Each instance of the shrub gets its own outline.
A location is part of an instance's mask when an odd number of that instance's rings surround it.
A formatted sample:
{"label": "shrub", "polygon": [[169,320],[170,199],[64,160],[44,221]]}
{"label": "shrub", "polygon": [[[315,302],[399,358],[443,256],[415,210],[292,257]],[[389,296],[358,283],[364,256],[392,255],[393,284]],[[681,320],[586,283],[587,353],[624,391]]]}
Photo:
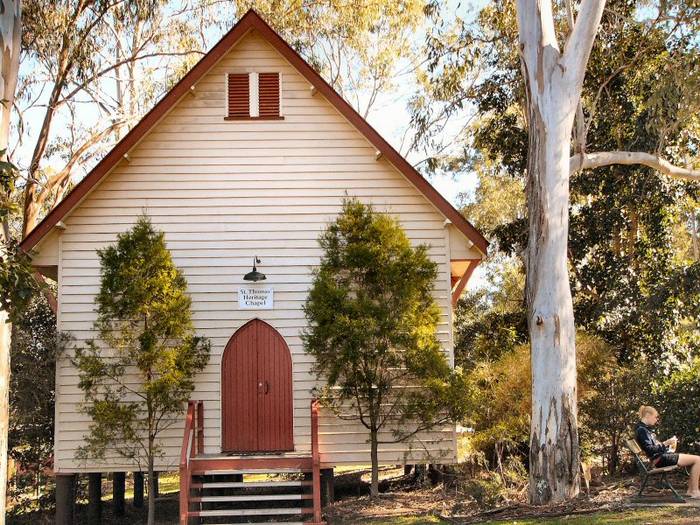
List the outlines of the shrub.
{"label": "shrub", "polygon": [[700,407],[697,402],[700,395],[700,358],[696,358],[692,363],[677,370],[661,381],[657,389],[657,408],[661,415],[658,427],[658,436],[667,436],[676,435],[683,450],[692,453],[700,453]]}

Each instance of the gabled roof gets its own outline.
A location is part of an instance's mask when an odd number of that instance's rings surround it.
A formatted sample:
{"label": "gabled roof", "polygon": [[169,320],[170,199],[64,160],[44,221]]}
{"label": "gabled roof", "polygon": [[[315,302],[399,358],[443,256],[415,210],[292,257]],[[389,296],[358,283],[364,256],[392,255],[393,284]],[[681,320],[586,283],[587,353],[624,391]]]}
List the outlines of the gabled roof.
{"label": "gabled roof", "polygon": [[82,199],[155,125],[188,92],[249,30],[254,29],[267,41],[303,76],[354,126],[367,138],[381,154],[413,183],[475,246],[482,254],[486,255],[488,243],[478,230],[473,226],[408,162],[393,148],[295,51],[251,8],[239,21],[138,123],[93,169],[25,238],[20,245],[23,250],[28,251],[38,243],[61,220],[79,203]]}

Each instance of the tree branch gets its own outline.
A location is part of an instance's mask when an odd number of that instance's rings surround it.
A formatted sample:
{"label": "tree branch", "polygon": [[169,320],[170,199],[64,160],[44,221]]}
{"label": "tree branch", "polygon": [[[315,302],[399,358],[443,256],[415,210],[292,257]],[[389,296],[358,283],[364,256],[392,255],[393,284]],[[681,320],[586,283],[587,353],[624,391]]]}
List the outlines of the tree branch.
{"label": "tree branch", "polygon": [[140,55],[134,54],[127,58],[118,61],[103,69],[77,86],[60,100],[59,103],[64,103],[71,99],[78,93],[95,81],[111,71],[114,70],[123,65],[151,58],[167,56],[169,57],[178,56],[185,56],[193,54],[205,54],[199,50],[187,50],[189,51],[175,52],[157,52]]}
{"label": "tree branch", "polygon": [[643,152],[615,151],[603,152],[587,153],[583,155],[577,154],[570,158],[570,173],[583,169],[590,169],[617,164],[626,165],[642,165],[647,166],[667,175],[677,179],[693,181],[700,181],[700,170],[696,169],[679,167],[656,155]]}
{"label": "tree branch", "polygon": [[46,200],[52,190],[58,185],[71,175],[74,165],[81,159],[85,152],[100,141],[115,129],[124,124],[124,121],[117,121],[100,132],[93,135],[84,142],[72,155],[65,167],[58,173],[50,178],[45,184],[42,190],[37,196],[35,200],[37,205],[42,205]]}
{"label": "tree branch", "polygon": [[564,75],[568,78],[570,86],[575,86],[577,91],[582,84],[588,60],[600,22],[605,4],[605,0],[582,0],[576,21],[570,36],[565,44],[561,63],[565,70]]}
{"label": "tree branch", "polygon": [[58,314],[57,313],[57,306],[58,308],[57,300],[53,293],[46,283],[44,276],[38,272],[34,272],[34,278],[41,288],[41,291],[45,298],[54,315]]}

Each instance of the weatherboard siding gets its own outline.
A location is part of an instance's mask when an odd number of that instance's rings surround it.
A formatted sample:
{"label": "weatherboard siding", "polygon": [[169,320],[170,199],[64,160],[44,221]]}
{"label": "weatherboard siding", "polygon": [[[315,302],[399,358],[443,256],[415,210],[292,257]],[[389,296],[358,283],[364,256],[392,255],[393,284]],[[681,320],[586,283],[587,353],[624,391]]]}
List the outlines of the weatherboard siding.
{"label": "weatherboard siding", "polygon": [[[306,324],[302,308],[311,284],[311,271],[323,255],[316,238],[339,213],[345,192],[398,218],[414,244],[430,244],[429,256],[440,265],[434,293],[442,311],[438,334],[448,356],[452,359],[450,284],[450,244],[455,242],[444,227],[444,216],[397,170],[385,160],[375,160],[375,148],[320,95],[312,95],[308,83],[263,39],[251,32],[195,86],[195,95],[187,95],[129,154],[64,220],[67,227],[60,235],[58,329],[71,333],[78,345],[93,336],[94,298],[99,288],[99,261],[95,250],[115,242],[117,234],[130,229],[139,214],[146,211],[157,228],[163,230],[175,263],[187,278],[196,332],[212,340],[211,360],[198,377],[192,398],[204,400],[205,453],[219,453],[221,444],[220,368],[223,351],[233,332],[256,316],[273,326],[284,337],[292,356],[294,408],[294,441],[297,452],[310,450],[310,400],[315,378],[311,371],[313,360],[303,349],[300,333]],[[89,419],[79,409],[82,396],[68,350],[57,366],[56,435],[55,456],[57,471],[111,471],[134,467],[115,456],[102,463],[77,461],[74,454],[89,426]],[[281,72],[282,120],[225,121],[225,73],[249,70]],[[321,460],[327,464],[365,464],[370,460],[366,430],[358,424],[340,420],[322,411],[320,425]],[[380,459],[384,464],[424,460],[429,450],[435,462],[454,459],[454,430],[450,427],[420,435],[414,442],[382,446]],[[258,268],[268,276],[267,285],[274,287],[274,310],[238,310],[237,288],[247,284],[241,277],[250,270],[254,254],[263,261]],[[162,468],[174,468],[179,457],[184,416],[164,433]]]}

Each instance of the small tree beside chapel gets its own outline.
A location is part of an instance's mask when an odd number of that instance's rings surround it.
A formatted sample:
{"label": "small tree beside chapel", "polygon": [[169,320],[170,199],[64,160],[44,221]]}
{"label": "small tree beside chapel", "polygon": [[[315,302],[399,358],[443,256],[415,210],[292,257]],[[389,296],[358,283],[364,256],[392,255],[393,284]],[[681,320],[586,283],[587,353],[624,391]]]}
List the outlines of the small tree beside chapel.
{"label": "small tree beside chapel", "polygon": [[318,268],[314,270],[314,281],[304,308],[309,325],[301,335],[305,348],[316,360],[314,371],[326,383],[319,393],[322,404],[342,419],[358,421],[369,430],[372,469],[371,496],[378,495],[378,453],[380,444],[403,441],[422,431],[463,418],[468,390],[460,370],[452,370],[442,349],[436,333],[441,311],[432,294],[438,272],[436,263],[430,259],[427,245],[413,247],[396,219],[381,213],[355,199],[345,199],[341,215],[320,235],[319,242],[325,253]]}
{"label": "small tree beside chapel", "polygon": [[131,230],[119,235],[116,245],[98,250],[101,267],[101,287],[96,299],[97,317],[94,326],[101,341],[89,340],[84,348],[76,348],[73,364],[79,369],[80,383],[86,399],[81,409],[92,418],[90,432],[78,453],[80,457],[104,458],[112,452],[147,467],[149,483],[148,523],[153,525],[155,518],[154,498],[155,490],[154,465],[162,450],[159,438],[166,429],[177,423],[194,388],[194,377],[209,361],[210,341],[194,335],[190,310],[191,300],[187,293],[187,283],[181,271],[174,265],[164,240],[164,233],[156,231],[147,217],[141,216]]}

